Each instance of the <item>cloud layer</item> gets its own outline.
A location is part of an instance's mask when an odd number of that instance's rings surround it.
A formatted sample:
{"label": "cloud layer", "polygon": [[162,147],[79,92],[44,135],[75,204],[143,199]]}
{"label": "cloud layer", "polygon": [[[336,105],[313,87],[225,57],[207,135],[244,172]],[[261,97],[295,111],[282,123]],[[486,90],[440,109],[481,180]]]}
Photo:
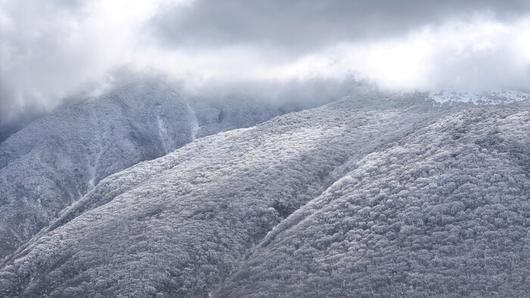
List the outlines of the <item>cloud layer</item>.
{"label": "cloud layer", "polygon": [[367,41],[403,33],[421,26],[440,23],[476,15],[488,15],[495,18],[508,20],[526,14],[530,9],[530,2],[522,0],[510,0],[506,1],[490,0],[483,1],[457,0],[440,1],[432,0],[406,0],[402,1],[376,0],[298,0],[286,2],[281,0],[228,0],[224,1],[206,0],[197,0],[191,5],[178,9],[160,11],[153,20],[157,31],[167,43],[179,47],[184,44],[193,47],[202,46],[206,47],[224,45],[252,44],[292,51],[313,50],[332,45],[338,42],[361,40]]}
{"label": "cloud layer", "polygon": [[461,89],[524,88],[530,85],[530,2],[525,0],[497,1],[450,0],[446,1],[320,0],[293,1],[269,0],[182,0],[130,1],[0,0],[0,126],[5,126],[31,110],[49,110],[67,98],[84,91],[96,91],[116,69],[128,68],[140,74],[147,71],[162,73],[189,86],[202,88],[212,82],[251,82],[255,84],[274,81],[281,83],[319,78],[340,80],[351,76],[369,80],[386,89]]}

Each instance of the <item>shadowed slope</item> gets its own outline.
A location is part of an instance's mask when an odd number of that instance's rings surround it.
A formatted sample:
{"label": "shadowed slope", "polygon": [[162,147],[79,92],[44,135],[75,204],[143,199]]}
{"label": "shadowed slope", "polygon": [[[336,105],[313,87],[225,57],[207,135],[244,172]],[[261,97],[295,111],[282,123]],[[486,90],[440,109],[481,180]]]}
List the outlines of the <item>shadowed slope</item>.
{"label": "shadowed slope", "polygon": [[[51,114],[36,121],[12,136],[0,145],[0,240],[0,259],[7,256],[56,218],[63,209],[80,199],[105,177],[142,161],[159,157],[199,137],[231,129],[250,126],[291,110],[301,109],[304,105],[283,107],[289,102],[275,104],[250,100],[242,102],[237,99],[203,98],[196,102],[194,98],[183,98],[172,88],[164,84],[147,80],[128,84],[98,98],[62,108]],[[313,101],[309,106],[319,104]]]}

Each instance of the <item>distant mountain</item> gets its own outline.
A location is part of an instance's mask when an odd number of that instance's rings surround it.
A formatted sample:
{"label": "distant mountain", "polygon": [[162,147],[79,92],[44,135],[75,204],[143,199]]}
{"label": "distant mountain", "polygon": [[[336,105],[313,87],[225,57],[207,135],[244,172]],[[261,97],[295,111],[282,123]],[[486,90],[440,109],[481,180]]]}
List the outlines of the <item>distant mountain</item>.
{"label": "distant mountain", "polygon": [[243,101],[236,98],[202,98],[198,100],[183,96],[175,89],[166,84],[146,80],[124,85],[100,97],[72,105],[64,106],[48,116],[41,117],[0,144],[0,259],[8,255],[56,218],[63,209],[81,198],[104,178],[139,162],[159,157],[199,137],[235,128],[251,126],[283,113],[299,109],[304,105],[286,102],[275,104],[250,99]]}
{"label": "distant mountain", "polygon": [[429,92],[429,98],[436,102],[453,104],[456,103],[470,103],[486,105],[504,104],[530,100],[530,93],[521,91],[511,90],[494,90],[478,92],[464,91],[445,91],[437,91]]}
{"label": "distant mountain", "polygon": [[[529,292],[530,260],[530,102],[524,101],[495,105],[435,104],[426,93],[400,96],[348,98],[321,107],[283,115],[249,128],[231,130],[200,138],[160,158],[140,163],[102,179],[83,196],[62,211],[38,234],[5,259],[0,270],[0,295],[7,297],[60,296],[100,297],[113,296],[148,297],[258,297],[431,296],[524,296]],[[197,128],[189,109],[184,109],[188,125],[184,135],[190,140]],[[160,132],[156,115],[152,125],[156,136]]]}

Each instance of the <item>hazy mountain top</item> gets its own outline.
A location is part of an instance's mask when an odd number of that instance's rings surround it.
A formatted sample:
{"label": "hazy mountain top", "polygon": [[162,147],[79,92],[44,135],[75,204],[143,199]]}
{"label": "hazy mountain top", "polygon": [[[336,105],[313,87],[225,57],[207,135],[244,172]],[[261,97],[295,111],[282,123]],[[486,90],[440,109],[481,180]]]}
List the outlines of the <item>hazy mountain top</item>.
{"label": "hazy mountain top", "polygon": [[530,93],[524,91],[512,90],[492,90],[488,91],[479,92],[461,91],[437,91],[429,92],[429,98],[440,103],[463,103],[486,104],[504,104],[522,101],[526,101],[530,100]]}
{"label": "hazy mountain top", "polygon": [[176,88],[169,84],[154,80],[137,80],[113,89],[96,98],[90,98],[71,105],[66,105],[47,115],[36,120],[0,144],[0,253],[0,258],[4,257],[26,241],[58,215],[60,211],[82,197],[105,177],[142,161],[159,157],[197,138],[226,130],[251,126],[287,112],[318,104],[314,102],[307,103],[283,101],[275,103],[259,100],[222,97],[186,97]]}

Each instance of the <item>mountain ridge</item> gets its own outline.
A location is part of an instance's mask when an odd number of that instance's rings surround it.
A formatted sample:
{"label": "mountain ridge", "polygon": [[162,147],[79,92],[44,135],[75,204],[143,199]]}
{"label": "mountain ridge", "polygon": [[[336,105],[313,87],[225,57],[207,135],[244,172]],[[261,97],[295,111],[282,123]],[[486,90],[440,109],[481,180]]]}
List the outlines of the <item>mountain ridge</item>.
{"label": "mountain ridge", "polygon": [[[173,85],[151,80],[141,80],[111,90],[97,98],[62,107],[46,117],[38,119],[0,144],[0,235],[3,240],[0,246],[0,258],[5,257],[56,218],[63,209],[81,198],[98,184],[104,177],[129,167],[141,161],[159,157],[198,138],[221,131],[250,126],[280,114],[303,108],[303,105],[284,103],[275,104],[249,100],[243,104],[238,99],[202,98],[200,102],[195,102],[193,98],[184,98]],[[309,107],[319,103],[307,103]]]}
{"label": "mountain ridge", "polygon": [[[487,295],[501,291],[517,295],[527,290],[523,276],[530,258],[522,248],[530,246],[530,239],[519,232],[529,226],[530,156],[524,151],[530,143],[530,105],[525,101],[499,105],[437,104],[421,94],[411,95],[345,98],[320,107],[283,115],[249,128],[232,130],[200,138],[160,158],[142,162],[105,178],[80,200],[3,262],[0,274],[0,293],[4,296],[95,296],[99,295],[252,297],[283,296],[385,295],[395,293],[406,295],[443,295],[449,293],[446,285],[452,285],[464,295]],[[478,233],[454,238],[447,232],[459,221],[466,229],[474,219],[496,222],[491,209],[513,215],[513,230],[480,223]],[[485,264],[480,257],[485,245],[493,245],[501,258],[487,268],[496,276],[515,276],[502,279],[513,291],[486,277],[472,264]],[[418,242],[443,267],[427,259],[411,267],[404,266],[425,254],[414,249]],[[501,239],[511,239],[512,247],[489,242],[489,232]],[[463,255],[470,249],[455,249],[443,244],[445,237],[450,245],[472,247],[477,255]],[[468,271],[452,267],[455,260],[469,261]],[[510,186],[488,188],[490,178]],[[519,265],[507,264],[516,250]],[[389,257],[380,259],[378,249],[384,249]],[[393,255],[400,261],[395,272]],[[468,286],[475,280],[482,288]],[[476,175],[480,170],[493,175]],[[414,238],[423,234],[420,243]],[[403,239],[400,246],[391,244]],[[478,206],[468,210],[466,204]],[[444,277],[437,282],[432,276]]]}
{"label": "mountain ridge", "polygon": [[[92,217],[101,212],[110,220],[101,228],[120,229],[120,233],[112,232],[115,238],[121,233],[138,229],[145,224],[154,224],[153,229],[167,231],[163,233],[145,234],[141,237],[156,237],[144,244],[158,242],[168,251],[145,255],[149,260],[156,255],[179,251],[183,253],[182,262],[189,258],[194,258],[188,246],[177,245],[171,237],[184,238],[180,243],[201,243],[196,239],[190,238],[192,233],[200,237],[213,237],[230,245],[211,261],[218,265],[210,268],[215,272],[223,272],[223,267],[231,268],[239,255],[243,255],[251,243],[259,239],[272,228],[273,223],[280,221],[307,200],[318,193],[321,181],[339,165],[346,161],[346,157],[351,156],[344,144],[365,139],[365,146],[358,149],[361,157],[366,150],[370,151],[387,142],[395,139],[396,128],[401,126],[399,134],[407,133],[415,128],[413,124],[417,121],[430,121],[433,114],[430,110],[430,104],[425,104],[426,108],[413,106],[407,111],[392,107],[395,103],[384,101],[391,106],[378,107],[377,99],[372,101],[372,107],[366,109],[364,102],[346,100],[322,107],[322,113],[318,112],[320,108],[305,111],[276,118],[257,127],[241,131],[233,131],[200,139],[160,159],[138,165],[118,175],[134,177],[150,171],[149,166],[156,166],[152,171],[157,173],[148,182],[120,195],[105,204],[83,213],[64,225],[44,235],[18,253],[14,260],[21,259],[30,260],[34,257],[23,256],[29,253],[48,250],[52,247],[42,250],[44,243],[52,235],[62,235],[67,228],[69,235],[78,234],[82,238],[86,237],[79,234],[81,227],[93,221]],[[200,268],[209,264],[202,261],[190,263],[194,278],[183,278],[185,264],[173,264],[169,270],[178,274],[168,280],[166,276],[159,280],[151,280],[149,288],[155,286],[165,288],[168,292],[161,292],[171,295],[189,295],[193,293],[206,293],[204,286],[213,283],[224,275],[207,277],[202,275]],[[131,295],[151,295],[143,290],[143,286],[132,287],[125,279],[119,279],[111,289],[104,290],[100,287],[99,293],[127,293]],[[234,236],[234,240],[224,240],[202,228],[201,222],[211,217],[211,221],[218,217],[219,233]],[[60,249],[53,243],[53,250],[62,255],[71,255],[66,251],[81,249],[73,255],[89,253],[77,245],[85,242],[79,239]],[[46,290],[48,282],[42,281],[28,288],[26,293],[38,293],[34,291],[52,291],[47,293],[54,295],[62,292],[59,288]],[[129,199],[136,204],[148,204],[132,213],[140,212],[138,219],[132,220],[124,209],[135,210],[124,206]],[[115,251],[111,253],[106,247],[103,253],[101,245],[99,249],[103,255],[119,253],[115,257],[124,266],[129,267],[127,259],[133,256]],[[168,264],[162,265],[157,261],[153,263],[143,263],[144,269],[153,272],[160,270],[159,266],[166,268]],[[119,243],[125,244],[130,237],[123,235],[117,240],[96,241],[100,244],[106,246],[106,241],[113,246]],[[107,272],[115,276],[130,276],[132,268],[118,273],[110,268],[98,273]],[[250,175],[237,169],[246,163],[250,166],[259,166],[258,171],[250,170]],[[155,168],[159,161],[175,168],[161,172]],[[167,230],[166,226],[175,226],[172,220],[181,221],[179,232]],[[158,193],[155,197],[160,203],[136,199],[150,197],[152,192]],[[223,198],[244,196],[233,203],[223,202]],[[103,188],[114,189],[123,184],[115,180],[114,186],[101,184]],[[31,266],[23,272],[39,271],[48,269]],[[111,234],[107,232],[94,234],[90,232],[90,238]],[[211,254],[207,251],[194,249],[194,254]],[[276,161],[272,162],[269,150],[274,149]],[[158,223],[157,218],[166,212],[170,214],[159,218],[168,223]],[[197,228],[208,235],[203,235],[191,232]],[[229,228],[223,218],[237,225]],[[122,226],[118,217],[131,223]],[[254,223],[245,228],[241,224],[249,221]],[[189,204],[181,207],[168,207],[174,204]],[[172,210],[178,210],[183,207],[182,212],[172,215]],[[184,163],[175,161],[173,156],[179,156]],[[320,140],[335,140],[329,144],[321,141],[311,143]],[[68,287],[68,293],[73,293],[75,287]],[[180,197],[178,201],[170,200],[172,196]],[[70,260],[61,267],[69,268]],[[224,178],[210,180],[217,175]],[[194,206],[193,202],[202,202],[199,206]],[[81,225],[71,230],[70,225]],[[223,138],[235,138],[230,142]],[[263,181],[255,185],[251,181]],[[24,264],[25,262],[15,261],[15,264]],[[92,254],[89,258],[100,259]],[[274,178],[274,183],[265,181]],[[223,212],[222,205],[229,209]],[[98,262],[98,267],[107,265]],[[162,286],[167,282],[173,286]],[[387,133],[380,133],[382,127]],[[185,233],[187,225],[191,230]],[[48,259],[45,263],[56,262]],[[86,232],[94,230],[94,225]],[[270,187],[275,184],[278,190]],[[283,194],[276,198],[275,193]],[[282,161],[281,155],[288,159]],[[145,249],[151,250],[149,244]],[[383,119],[394,119],[387,122]],[[7,264],[6,269],[13,267]],[[298,155],[297,151],[305,153]],[[309,192],[308,197],[303,194]],[[123,211],[115,213],[118,209]]]}

